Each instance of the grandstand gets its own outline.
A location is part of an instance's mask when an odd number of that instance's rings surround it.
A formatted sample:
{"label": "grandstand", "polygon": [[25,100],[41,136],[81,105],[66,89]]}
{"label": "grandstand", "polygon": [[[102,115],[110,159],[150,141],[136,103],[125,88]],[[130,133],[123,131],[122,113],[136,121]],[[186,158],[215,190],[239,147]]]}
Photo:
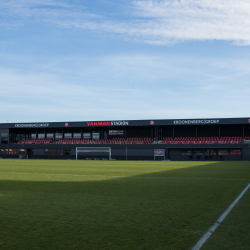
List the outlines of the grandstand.
{"label": "grandstand", "polygon": [[[76,155],[76,147],[110,147],[112,150],[112,158],[123,160],[208,160],[250,160],[250,118],[217,118],[215,119],[185,119],[145,120],[113,121],[61,122],[43,123],[4,123],[0,124],[0,158],[33,158],[56,159],[75,159]],[[79,156],[79,159],[94,157],[91,153],[89,155]],[[101,154],[95,157],[102,157]]]}

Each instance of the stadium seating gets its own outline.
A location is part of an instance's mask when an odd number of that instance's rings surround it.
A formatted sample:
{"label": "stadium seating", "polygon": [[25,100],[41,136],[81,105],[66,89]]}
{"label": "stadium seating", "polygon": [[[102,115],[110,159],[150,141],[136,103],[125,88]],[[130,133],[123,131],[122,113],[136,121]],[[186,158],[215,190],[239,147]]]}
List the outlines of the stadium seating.
{"label": "stadium seating", "polygon": [[61,139],[56,141],[55,143],[58,144],[148,144],[153,142],[153,139],[152,139],[148,137],[142,137],[130,138],[130,137],[126,139],[122,138],[104,139],[85,139],[87,138],[81,139]]}
{"label": "stadium seating", "polygon": [[168,137],[164,137],[159,141],[157,137],[153,138],[147,137],[129,137],[126,139],[122,138],[104,139],[74,138],[68,138],[60,139],[55,141],[51,138],[41,139],[35,139],[21,140],[16,143],[19,144],[48,144],[52,143],[59,144],[150,144],[154,143],[167,144],[219,144],[240,143],[244,143],[245,140],[250,140],[249,136],[245,137],[220,137],[222,138],[216,137],[174,137],[176,138]]}
{"label": "stadium seating", "polygon": [[47,138],[45,139],[35,139],[21,140],[16,143],[18,144],[49,144],[53,142],[53,139],[51,138]]}
{"label": "stadium seating", "polygon": [[163,144],[205,144],[210,143],[214,144],[218,143],[222,144],[235,143],[244,143],[244,140],[248,138],[245,137],[243,140],[243,137],[220,137],[222,138],[216,137],[196,137],[198,138],[192,137],[178,137],[174,138],[170,137],[163,137],[163,140],[160,142]]}

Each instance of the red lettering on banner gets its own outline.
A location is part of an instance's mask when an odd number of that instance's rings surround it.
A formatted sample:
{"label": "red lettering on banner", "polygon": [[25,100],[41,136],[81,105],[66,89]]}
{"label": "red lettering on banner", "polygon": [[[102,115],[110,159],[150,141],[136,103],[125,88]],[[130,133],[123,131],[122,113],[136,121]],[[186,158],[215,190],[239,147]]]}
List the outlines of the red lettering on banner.
{"label": "red lettering on banner", "polygon": [[110,126],[111,123],[109,122],[87,122],[87,126]]}

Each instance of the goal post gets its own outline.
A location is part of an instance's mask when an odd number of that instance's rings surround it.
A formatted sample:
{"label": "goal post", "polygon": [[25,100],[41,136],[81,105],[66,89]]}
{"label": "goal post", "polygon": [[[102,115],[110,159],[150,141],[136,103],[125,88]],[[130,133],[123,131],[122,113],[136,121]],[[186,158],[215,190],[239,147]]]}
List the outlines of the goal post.
{"label": "goal post", "polygon": [[76,160],[78,160],[78,154],[81,153],[108,153],[109,159],[110,161],[111,159],[111,147],[76,147]]}

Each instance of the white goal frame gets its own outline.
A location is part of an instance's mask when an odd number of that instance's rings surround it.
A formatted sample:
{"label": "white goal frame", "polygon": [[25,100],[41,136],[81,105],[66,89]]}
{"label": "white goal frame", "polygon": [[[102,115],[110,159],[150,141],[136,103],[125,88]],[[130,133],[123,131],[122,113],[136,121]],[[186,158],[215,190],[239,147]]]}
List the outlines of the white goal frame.
{"label": "white goal frame", "polygon": [[78,153],[83,152],[81,153],[96,152],[108,152],[109,154],[109,160],[111,160],[111,147],[76,147],[76,160],[78,160]]}

